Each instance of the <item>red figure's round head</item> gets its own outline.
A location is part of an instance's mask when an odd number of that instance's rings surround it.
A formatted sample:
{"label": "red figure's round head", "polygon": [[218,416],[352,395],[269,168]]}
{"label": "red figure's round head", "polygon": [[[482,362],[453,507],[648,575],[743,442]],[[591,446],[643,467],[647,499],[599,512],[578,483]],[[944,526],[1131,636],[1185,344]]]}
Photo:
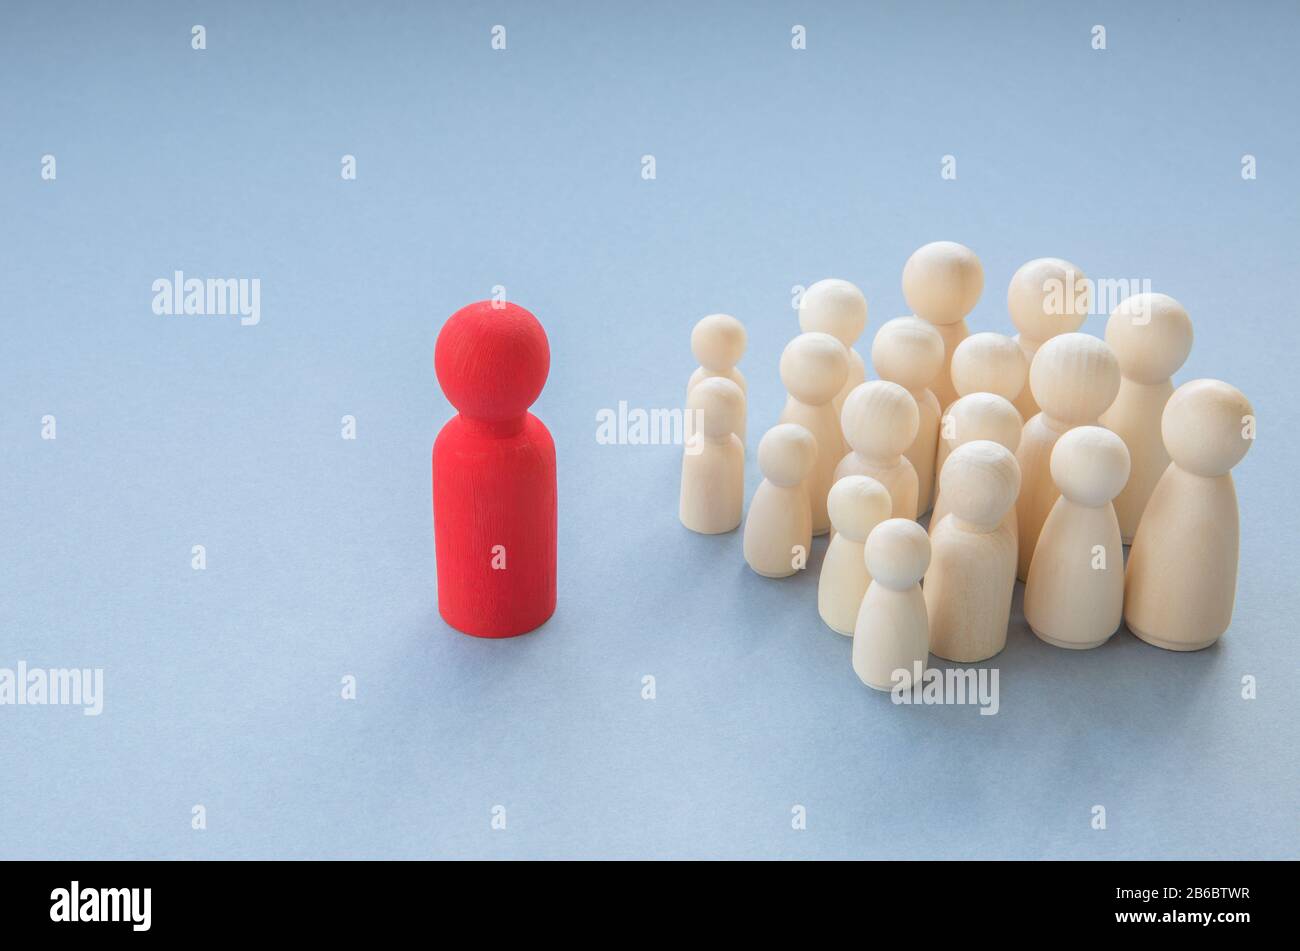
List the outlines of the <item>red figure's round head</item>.
{"label": "red figure's round head", "polygon": [[445,396],[466,417],[490,421],[504,421],[522,416],[539,396],[547,379],[550,357],[547,336],[539,321],[525,308],[505,302],[479,301],[462,308],[449,318],[438,335],[434,360],[436,374]]}

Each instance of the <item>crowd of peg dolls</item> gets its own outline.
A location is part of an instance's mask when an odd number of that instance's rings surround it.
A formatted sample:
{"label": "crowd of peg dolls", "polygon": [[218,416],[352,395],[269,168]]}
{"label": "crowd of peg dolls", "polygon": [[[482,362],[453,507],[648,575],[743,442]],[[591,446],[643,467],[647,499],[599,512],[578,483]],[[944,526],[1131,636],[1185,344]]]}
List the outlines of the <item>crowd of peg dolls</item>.
{"label": "crowd of peg dolls", "polygon": [[1060,258],[1040,258],[1024,264],[1010,279],[1006,302],[1018,336],[969,332],[966,320],[984,290],[983,266],[969,247],[946,241],[924,245],[909,258],[902,271],[902,294],[913,313],[881,324],[870,347],[871,381],[857,346],[868,325],[868,303],[857,286],[840,278],[819,281],[803,292],[798,311],[799,330],[779,357],[779,377],[788,394],[783,412],[756,445],[762,481],[744,510],[747,381],[738,367],[748,342],[742,322],[724,313],[707,316],[694,326],[690,347],[699,364],[687,385],[688,435],[682,470],[679,518],[692,531],[716,535],[743,527],[742,554],[751,570],[768,579],[787,578],[806,567],[813,536],[831,534],[819,577],[816,611],[829,629],[853,638],[852,667],[863,683],[881,690],[906,685],[931,655],[960,664],[986,661],[1005,647],[1015,580],[1024,581],[1024,616],[1034,635],[1056,648],[1087,649],[1102,645],[1125,623],[1135,636],[1162,649],[1191,651],[1212,645],[1229,627],[1235,595],[1240,521],[1231,473],[1256,435],[1252,406],[1237,388],[1212,378],[1171,384],[1193,346],[1192,324],[1184,307],[1166,294],[1142,293],[1126,298],[1109,314],[1103,339],[1078,332],[1091,308],[1091,285],[1078,267]]}

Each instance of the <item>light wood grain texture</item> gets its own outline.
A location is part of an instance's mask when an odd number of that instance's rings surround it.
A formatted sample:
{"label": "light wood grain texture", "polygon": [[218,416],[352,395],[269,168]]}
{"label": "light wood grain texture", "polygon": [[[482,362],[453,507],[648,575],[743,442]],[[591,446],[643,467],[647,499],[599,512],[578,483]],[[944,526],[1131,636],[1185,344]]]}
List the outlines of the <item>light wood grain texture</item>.
{"label": "light wood grain texture", "polygon": [[1081,333],[1068,333],[1053,337],[1040,347],[1031,366],[1030,385],[1041,411],[1026,422],[1016,455],[1021,469],[1021,491],[1017,506],[1019,552],[1017,577],[1025,581],[1041,528],[1060,494],[1050,475],[1051,452],[1058,438],[1074,426],[1097,424],[1100,416],[1112,403],[1118,391],[1120,380],[1118,361],[1103,340]]}
{"label": "light wood grain texture", "polygon": [[845,398],[850,391],[865,380],[865,365],[861,355],[854,346],[866,328],[868,320],[868,304],[861,290],[849,281],[831,278],[815,282],[802,295],[798,312],[800,328],[804,332],[823,332],[836,337],[846,349],[848,357],[848,370],[845,382],[832,401],[836,414],[840,412]]}
{"label": "light wood grain texture", "polygon": [[868,537],[866,548],[867,565],[871,580],[858,610],[853,634],[852,667],[862,683],[879,690],[890,690],[897,683],[910,688],[916,663],[924,670],[928,662],[929,646],[929,627],[925,597],[919,584],[930,562],[931,546],[925,531],[914,521],[902,519],[890,519],[877,525]]}
{"label": "light wood grain texture", "polygon": [[1100,646],[1114,634],[1122,620],[1124,573],[1122,541],[1112,501],[1129,479],[1129,452],[1120,436],[1100,426],[1079,426],[1058,438],[1051,455],[1050,473],[1061,494],[1044,525],[1032,559],[1025,590],[1024,612],[1027,623],[1039,638],[1058,647],[1083,650]]}
{"label": "light wood grain texture", "polygon": [[918,480],[918,517],[929,511],[933,500],[936,450],[938,441],[940,409],[938,399],[928,387],[943,368],[944,349],[943,338],[932,324],[915,317],[900,317],[885,323],[876,334],[871,349],[872,363],[880,379],[898,384],[907,390],[916,403],[919,416],[918,433],[904,453],[916,472]]}
{"label": "light wood grain texture", "polygon": [[849,475],[864,475],[876,479],[889,491],[893,504],[892,517],[917,518],[919,482],[912,464],[903,453],[915,441],[920,415],[915,401],[905,388],[889,381],[869,381],[856,388],[846,400],[841,417],[843,433],[852,450],[840,460],[833,473],[835,481]]}
{"label": "light wood grain texture", "polygon": [[[1077,331],[1083,324],[1091,308],[1091,286],[1082,270],[1070,262],[1059,258],[1048,257],[1030,260],[1016,271],[1009,284],[1007,302],[1011,318],[1019,333],[1015,339],[1024,352],[1027,363],[1031,365],[1037,351],[1043,343],[1057,335]],[[1040,409],[1031,387],[1026,387],[1012,401],[1025,420],[1031,419]]]}
{"label": "light wood grain texture", "polygon": [[1186,361],[1193,343],[1192,322],[1181,304],[1164,294],[1144,293],[1124,299],[1107,320],[1105,339],[1117,357],[1123,380],[1113,405],[1101,416],[1101,423],[1124,439],[1133,464],[1129,481],[1114,503],[1124,543],[1131,543],[1148,500],[1170,460],[1161,435],[1161,420],[1166,403],[1174,391],[1171,377]]}
{"label": "light wood grain texture", "polygon": [[1202,379],[1185,383],[1170,397],[1162,417],[1162,436],[1171,461],[1152,494],[1137,529],[1127,566],[1124,617],[1132,633],[1153,645],[1172,650],[1198,650],[1215,643],[1230,625],[1235,598],[1239,543],[1239,514],[1231,470],[1245,455],[1254,439],[1254,414],[1250,403],[1238,389],[1218,380]]}
{"label": "light wood grain texture", "polygon": [[953,662],[974,663],[996,655],[1005,645],[1015,578],[1016,540],[1002,522],[1016,498],[1020,485],[1019,470],[1014,454],[995,442],[979,440],[957,447],[946,461],[941,477],[944,491],[952,510],[935,529],[931,541],[931,559],[923,587],[930,628],[930,652]]}
{"label": "light wood grain texture", "polygon": [[744,496],[744,448],[735,430],[744,424],[745,398],[739,387],[728,378],[714,377],[702,381],[691,390],[687,400],[688,415],[699,421],[699,430],[688,440],[684,449],[679,508],[680,521],[690,530],[705,534],[715,534],[733,531],[741,524]]}
{"label": "light wood grain texture", "polygon": [[843,445],[838,418],[832,402],[847,376],[847,353],[842,344],[833,336],[818,331],[799,335],[787,344],[780,359],[780,377],[789,395],[779,419],[779,423],[795,423],[807,429],[817,443],[817,457],[807,478],[807,488],[812,507],[813,533],[818,536],[830,530],[830,523],[826,507],[827,496],[832,483],[838,453]]}
{"label": "light wood grain texture", "polygon": [[[747,400],[747,381],[737,365],[744,354],[747,344],[747,335],[743,325],[737,318],[724,314],[711,314],[697,322],[691,333],[691,347],[694,357],[700,364],[688,380],[687,399],[696,385],[706,379],[720,377],[728,379],[740,387]],[[747,409],[736,432],[743,446],[746,439]],[[686,435],[688,441],[693,434],[690,429],[691,417],[688,413]]]}
{"label": "light wood grain texture", "polygon": [[871,579],[867,570],[864,546],[869,535],[876,526],[890,517],[892,502],[888,492],[877,480],[864,476],[849,476],[839,480],[833,485],[828,498],[828,508],[835,531],[823,560],[818,587],[818,611],[824,622],[833,630],[852,637],[860,605]]}
{"label": "light wood grain texture", "polygon": [[746,563],[758,574],[774,578],[787,577],[799,570],[797,549],[801,550],[804,563],[811,548],[812,530],[811,506],[806,481],[815,463],[818,449],[814,437],[801,425],[787,423],[774,426],[761,438],[758,449],[758,462],[764,478],[753,496],[745,522],[742,547]]}
{"label": "light wood grain texture", "polygon": [[943,368],[930,385],[943,410],[958,397],[949,374],[952,355],[957,345],[969,334],[965,318],[973,309],[983,290],[984,278],[981,263],[971,249],[955,242],[937,241],[923,246],[910,256],[903,269],[902,288],[906,302],[916,316],[936,326],[944,340],[945,356]]}

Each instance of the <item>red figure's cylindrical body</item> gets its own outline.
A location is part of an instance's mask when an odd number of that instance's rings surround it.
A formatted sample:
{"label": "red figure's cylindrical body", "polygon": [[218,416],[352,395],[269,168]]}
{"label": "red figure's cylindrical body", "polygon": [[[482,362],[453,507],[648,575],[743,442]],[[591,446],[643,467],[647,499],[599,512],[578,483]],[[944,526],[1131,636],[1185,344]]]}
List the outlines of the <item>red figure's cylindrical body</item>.
{"label": "red figure's cylindrical body", "polygon": [[450,318],[439,335],[435,357],[436,373],[449,400],[461,411],[442,428],[433,447],[432,480],[439,613],[453,628],[478,637],[510,637],[535,629],[551,616],[556,607],[557,501],[554,443],[544,424],[526,410],[540,392],[549,369],[549,348],[542,326],[523,308],[484,301],[465,307]]}

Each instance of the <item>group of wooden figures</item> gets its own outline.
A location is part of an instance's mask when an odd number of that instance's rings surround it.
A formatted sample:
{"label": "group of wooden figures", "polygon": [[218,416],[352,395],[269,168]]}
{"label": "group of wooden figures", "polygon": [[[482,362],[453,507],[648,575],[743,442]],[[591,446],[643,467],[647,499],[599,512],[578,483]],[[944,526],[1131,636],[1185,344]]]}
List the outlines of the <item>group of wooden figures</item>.
{"label": "group of wooden figures", "polygon": [[[744,517],[743,556],[755,573],[772,578],[788,577],[805,567],[813,536],[831,533],[818,584],[818,610],[828,627],[853,638],[853,667],[864,684],[890,690],[932,654],[952,662],[973,663],[995,656],[1005,645],[1016,578],[1025,582],[1024,615],[1037,637],[1061,648],[1099,647],[1126,621],[1134,635],[1163,649],[1196,650],[1213,644],[1230,624],[1235,592],[1240,524],[1231,472],[1256,435],[1253,410],[1241,391],[1221,381],[1200,378],[1175,389],[1170,379],[1190,354],[1193,326],[1184,308],[1170,296],[1146,293],[1126,298],[1108,318],[1104,340],[1077,331],[1091,310],[1090,284],[1078,267],[1055,257],[1029,261],[1011,277],[1007,304],[1019,336],[968,332],[965,319],[983,292],[983,267],[969,247],[937,241],[914,252],[902,271],[903,294],[914,315],[890,320],[878,330],[869,352],[878,380],[867,381],[863,357],[853,347],[867,326],[867,303],[860,289],[841,279],[822,280],[806,290],[799,306],[800,333],[784,348],[778,371],[789,396],[777,425],[765,432],[756,451],[762,480]],[[714,314],[696,324],[690,342],[698,364],[687,389],[688,436],[682,472],[679,518],[693,532],[733,532],[743,521],[747,396],[739,362],[747,345],[744,326],[731,315]],[[930,512],[929,533],[915,520]],[[1122,545],[1132,545],[1125,568]]]}

